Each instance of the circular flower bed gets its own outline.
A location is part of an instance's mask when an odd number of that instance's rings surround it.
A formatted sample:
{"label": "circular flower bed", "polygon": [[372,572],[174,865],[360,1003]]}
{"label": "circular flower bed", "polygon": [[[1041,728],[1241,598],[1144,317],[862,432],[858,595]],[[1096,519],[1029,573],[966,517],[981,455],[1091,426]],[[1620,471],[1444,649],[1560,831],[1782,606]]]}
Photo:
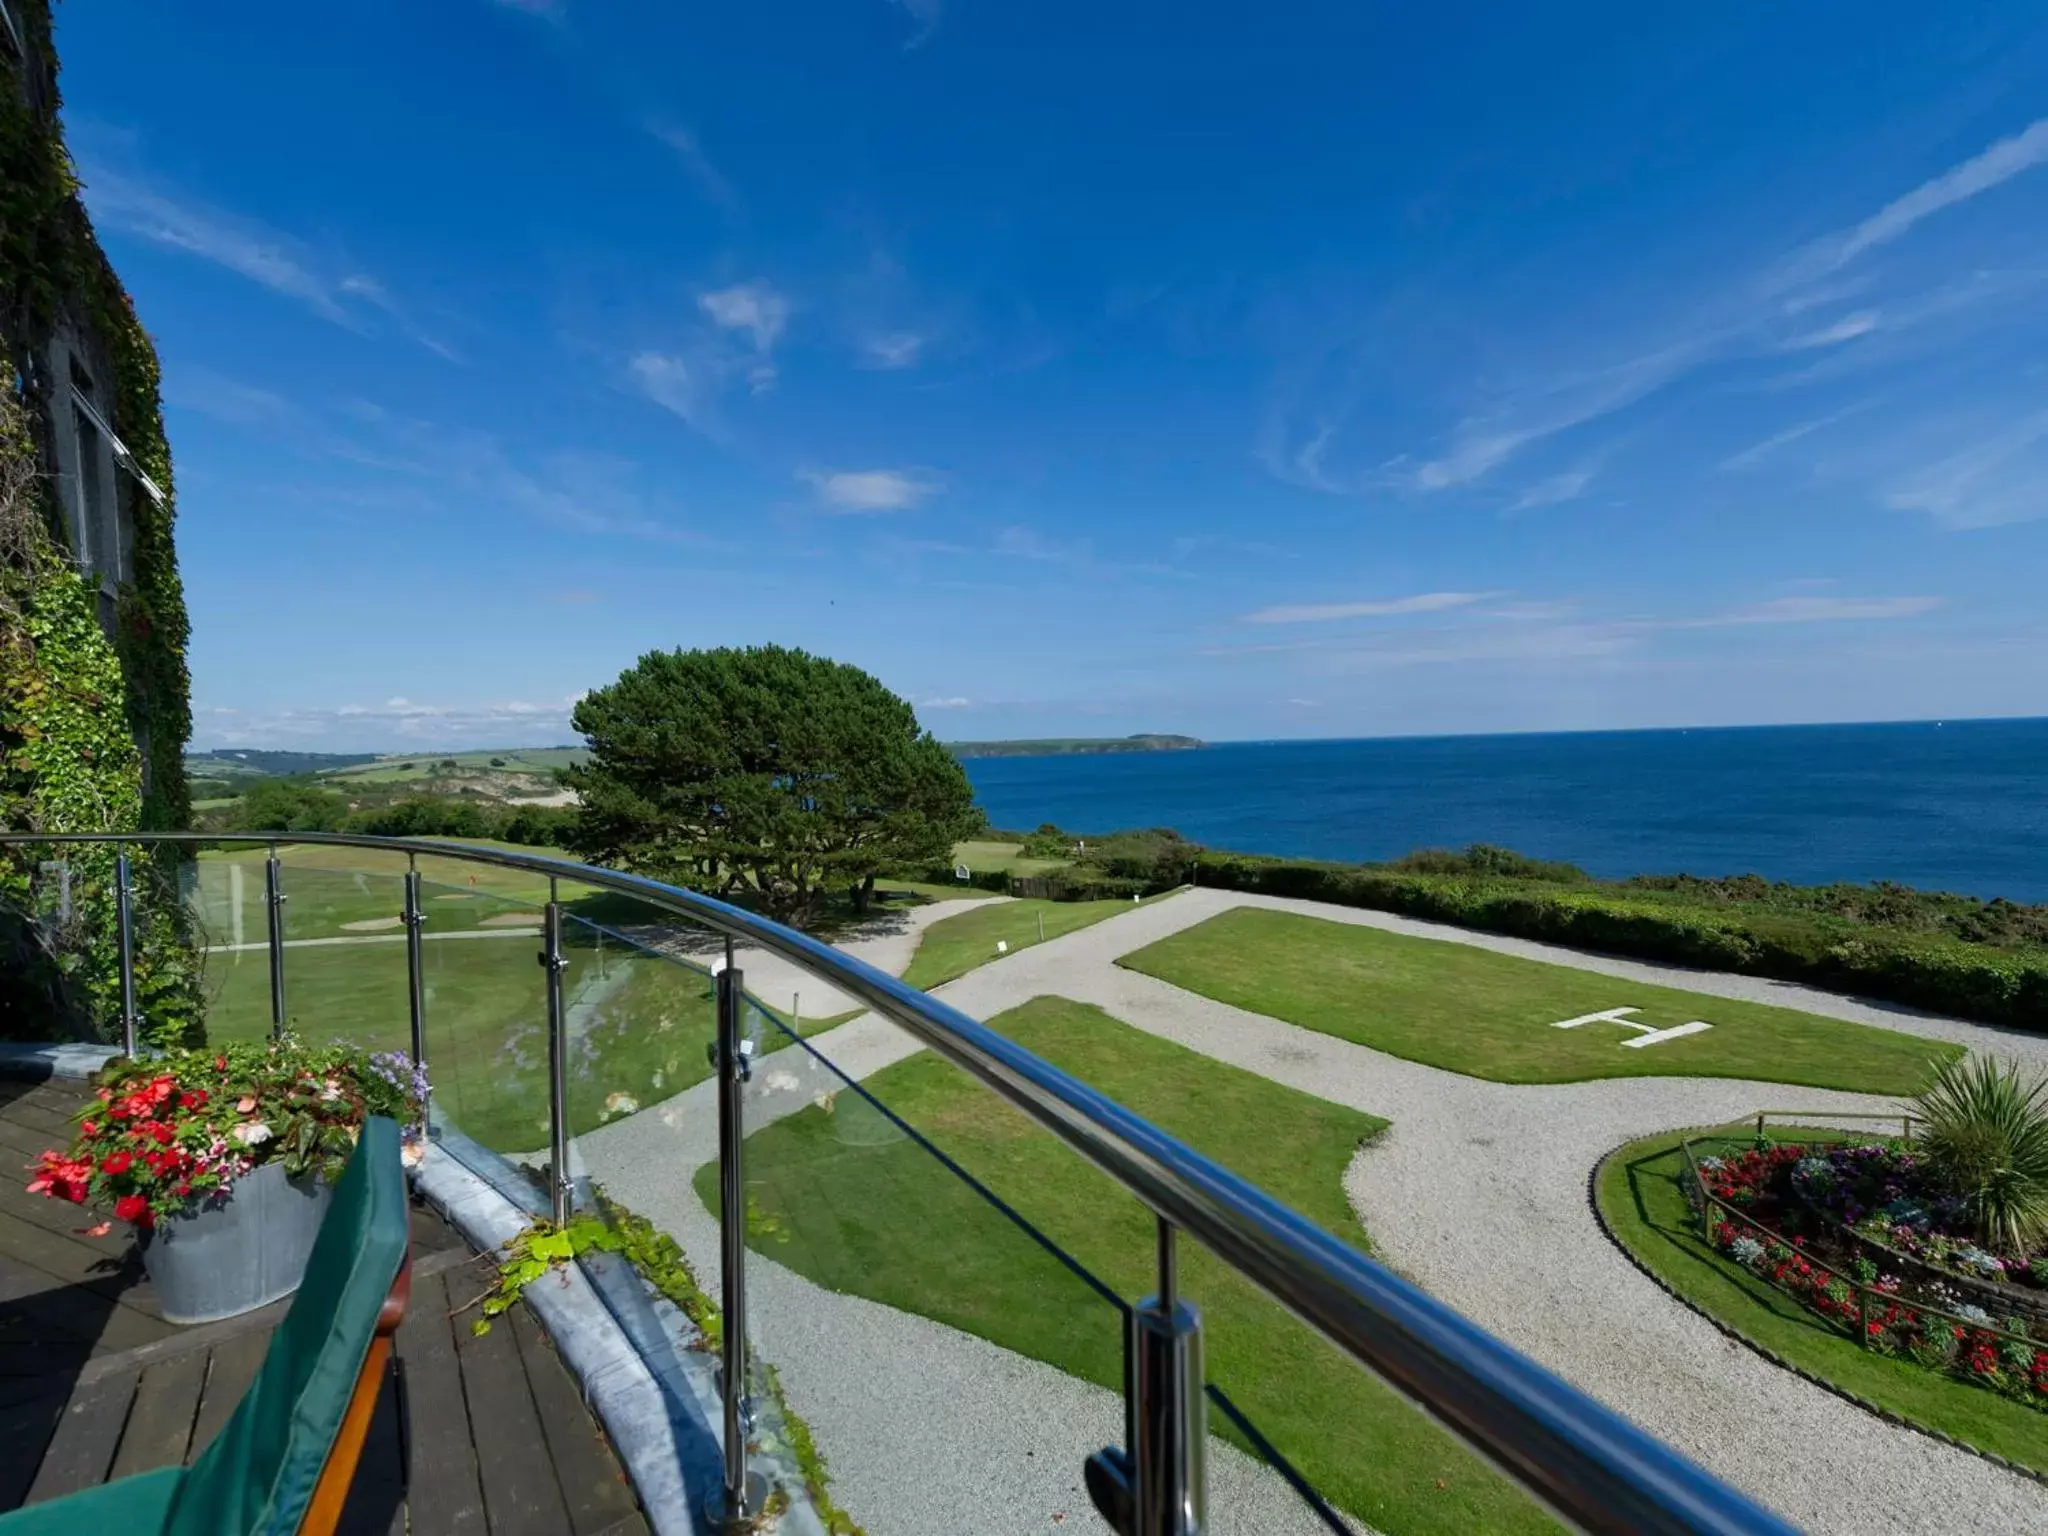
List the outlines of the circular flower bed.
{"label": "circular flower bed", "polygon": [[[1927,1188],[1912,1152],[1880,1144],[1856,1148],[1782,1142],[1731,1155],[1697,1157],[1698,1183],[1687,1187],[1717,1248],[1730,1259],[1773,1282],[1874,1350],[1906,1358],[2048,1411],[2048,1324],[2027,1315],[1995,1315],[1941,1279],[1930,1278],[1934,1267],[1983,1280],[1994,1263],[2000,1276],[2011,1276],[2015,1268],[1938,1224],[1962,1216]],[[1902,1229],[1931,1269],[1919,1275],[1890,1274],[1864,1251],[1857,1235],[1875,1220],[1896,1240]],[[2017,1270],[2031,1277],[2038,1264],[2022,1264]]]}
{"label": "circular flower bed", "polygon": [[[33,1167],[28,1191],[109,1211],[113,1218],[143,1229],[198,1202],[226,1199],[235,1181],[266,1162],[280,1160],[291,1177],[315,1171],[331,1180],[339,1175],[368,1115],[387,1115],[409,1129],[417,1125],[429,1089],[424,1070],[401,1052],[371,1054],[345,1046],[310,1047],[289,1039],[178,1052],[151,1060],[118,1059],[95,1078],[95,1099],[78,1116],[77,1130],[68,1150],[45,1150]],[[417,1147],[408,1141],[408,1161],[417,1161]]]}

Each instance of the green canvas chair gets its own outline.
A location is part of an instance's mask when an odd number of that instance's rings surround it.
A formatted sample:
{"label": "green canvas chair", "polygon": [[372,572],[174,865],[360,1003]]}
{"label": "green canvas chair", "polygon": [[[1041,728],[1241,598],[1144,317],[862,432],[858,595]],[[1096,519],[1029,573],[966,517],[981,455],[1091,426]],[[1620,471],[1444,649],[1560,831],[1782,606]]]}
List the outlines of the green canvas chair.
{"label": "green canvas chair", "polygon": [[151,1471],[0,1516],[0,1536],[151,1536],[310,1536],[332,1532],[342,1510],[410,1289],[408,1201],[397,1124],[381,1116],[368,1121],[321,1224],[301,1286],[250,1388],[213,1443],[190,1467]]}

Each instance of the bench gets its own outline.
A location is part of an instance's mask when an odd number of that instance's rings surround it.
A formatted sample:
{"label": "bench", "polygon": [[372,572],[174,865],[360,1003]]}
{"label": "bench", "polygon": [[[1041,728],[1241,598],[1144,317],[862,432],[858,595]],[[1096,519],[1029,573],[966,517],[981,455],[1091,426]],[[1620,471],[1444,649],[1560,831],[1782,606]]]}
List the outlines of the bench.
{"label": "bench", "polygon": [[368,1120],[322,1221],[299,1292],[272,1338],[254,1382],[209,1448],[190,1465],[146,1472],[0,1516],[0,1536],[312,1536],[330,1536],[340,1518],[410,1293],[408,1198],[396,1122],[377,1116]]}

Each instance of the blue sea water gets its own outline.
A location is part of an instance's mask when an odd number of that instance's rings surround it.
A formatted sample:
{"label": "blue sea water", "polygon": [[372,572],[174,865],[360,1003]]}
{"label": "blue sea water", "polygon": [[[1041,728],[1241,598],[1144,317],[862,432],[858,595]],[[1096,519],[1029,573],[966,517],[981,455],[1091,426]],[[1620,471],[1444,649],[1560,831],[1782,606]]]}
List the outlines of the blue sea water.
{"label": "blue sea water", "polygon": [[1537,857],[1571,861],[1604,878],[1642,873],[1755,874],[1803,883],[1878,880],[2023,901],[2048,901],[2048,719],[1220,744],[1189,752],[969,759],[965,766],[993,826],[1027,830],[1047,821],[1080,833],[1165,825],[1209,846],[1238,851],[1351,860],[1385,859],[1420,847],[1494,843]]}

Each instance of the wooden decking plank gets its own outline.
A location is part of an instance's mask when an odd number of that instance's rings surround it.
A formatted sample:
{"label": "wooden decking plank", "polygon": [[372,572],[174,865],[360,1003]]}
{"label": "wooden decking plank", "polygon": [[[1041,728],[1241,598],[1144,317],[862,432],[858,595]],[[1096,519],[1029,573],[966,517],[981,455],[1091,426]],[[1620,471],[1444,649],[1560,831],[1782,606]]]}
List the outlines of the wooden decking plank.
{"label": "wooden decking plank", "polygon": [[493,1536],[548,1536],[569,1529],[568,1517],[512,1330],[501,1323],[479,1338],[464,1327],[457,1331],[457,1350],[480,1472],[489,1529]]}
{"label": "wooden decking plank", "polygon": [[194,1459],[210,1445],[246,1393],[267,1352],[270,1336],[269,1331],[250,1331],[225,1338],[212,1348],[186,1459]]}
{"label": "wooden decking plank", "polygon": [[26,1497],[44,1453],[64,1417],[67,1395],[55,1381],[46,1378],[40,1395],[0,1408],[0,1445],[7,1449],[0,1457],[0,1510],[16,1508]]}
{"label": "wooden decking plank", "polygon": [[449,1300],[444,1276],[436,1274],[415,1281],[408,1312],[397,1336],[397,1349],[404,1371],[410,1463],[409,1499],[413,1530],[427,1536],[485,1536],[487,1528],[477,1460],[448,1308]]}
{"label": "wooden decking plank", "polygon": [[138,1382],[135,1375],[105,1378],[74,1393],[41,1462],[26,1502],[37,1504],[105,1481],[122,1437]]}
{"label": "wooden decking plank", "polygon": [[189,1445],[206,1374],[207,1356],[195,1351],[143,1370],[110,1475],[113,1479],[160,1467],[182,1465]]}
{"label": "wooden decking plank", "polygon": [[525,1369],[575,1536],[595,1536],[638,1512],[637,1501],[612,1452],[549,1340],[523,1304],[507,1314]]}

